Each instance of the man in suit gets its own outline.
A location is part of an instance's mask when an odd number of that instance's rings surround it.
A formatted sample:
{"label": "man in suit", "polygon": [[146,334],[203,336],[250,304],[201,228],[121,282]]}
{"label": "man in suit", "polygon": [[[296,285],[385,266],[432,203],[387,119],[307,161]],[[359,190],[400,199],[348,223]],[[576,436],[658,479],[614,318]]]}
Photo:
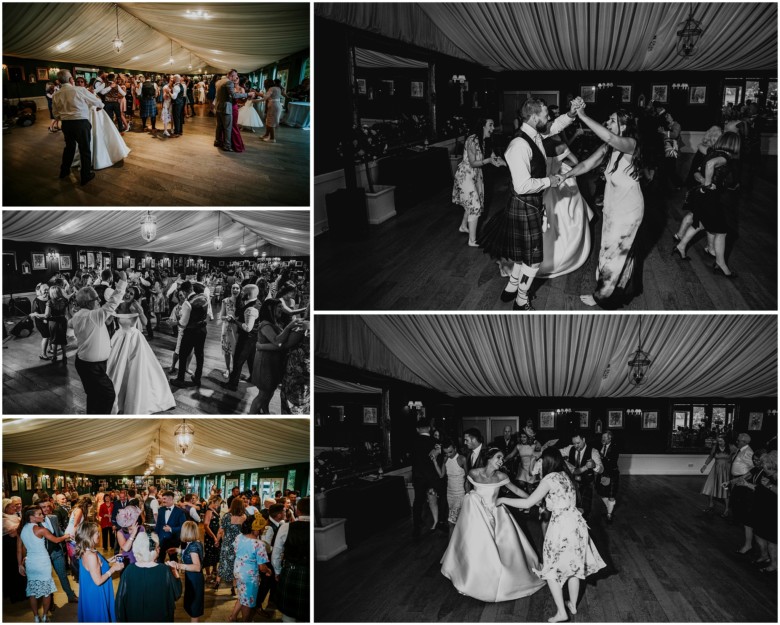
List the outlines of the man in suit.
{"label": "man in suit", "polygon": [[513,435],[511,426],[506,426],[503,431],[503,435],[495,438],[492,444],[492,447],[500,449],[504,456],[504,466],[503,471],[511,477],[515,477],[516,471],[514,470],[515,460],[507,460],[508,455],[513,452],[517,444],[517,437],[514,433]]}
{"label": "man in suit", "polygon": [[598,450],[588,444],[584,433],[575,433],[572,437],[572,445],[561,449],[561,453],[572,469],[572,473],[580,496],[580,502],[583,509],[583,517],[587,519],[591,511],[594,483],[597,475],[602,474],[604,469]]}
{"label": "man in suit", "polygon": [[234,83],[238,76],[237,71],[233,68],[228,74],[216,83],[215,94],[216,134],[214,146],[228,152],[233,151],[231,140],[232,124],[233,123],[232,106],[235,99],[246,98],[248,94],[238,94],[234,93]]}
{"label": "man in suit", "polygon": [[612,440],[612,432],[608,431],[602,434],[602,446],[600,454],[603,467],[603,472],[596,482],[596,491],[601,498],[607,510],[607,522],[611,524],[613,519],[613,512],[616,502],[616,496],[618,492],[620,471],[618,467],[619,453]]}
{"label": "man in suit", "polygon": [[[472,469],[485,467],[487,463],[486,459],[487,451],[483,445],[483,438],[481,432],[475,428],[469,428],[464,433],[464,443],[467,448],[466,459],[466,476]],[[473,489],[473,485],[466,479],[466,493]]]}
{"label": "man in suit", "polygon": [[[51,560],[54,569],[60,581],[62,589],[66,593],[69,603],[77,603],[78,599],[70,585],[67,573],[67,559],[65,551],[65,542],[60,543],[56,543],[46,540],[45,544]],[[62,536],[63,532],[57,516],[53,512],[53,504],[49,499],[40,503],[39,506],[43,512],[44,516],[44,526],[56,537]],[[54,602],[52,600],[52,610],[54,606]]]}
{"label": "man in suit", "polygon": [[412,458],[412,481],[414,488],[413,519],[413,534],[415,538],[420,536],[421,530],[423,509],[428,499],[429,490],[437,491],[439,484],[439,476],[431,460],[431,454],[435,451],[436,441],[431,435],[430,428],[430,420],[423,418],[417,418],[417,433],[414,440]]}
{"label": "man in suit", "polygon": [[164,506],[159,509],[157,521],[155,527],[155,531],[160,539],[160,549],[158,559],[158,563],[164,563],[168,549],[177,547],[181,544],[180,539],[180,534],[183,524],[188,520],[183,510],[173,505],[174,493],[171,491],[166,491],[162,494]]}

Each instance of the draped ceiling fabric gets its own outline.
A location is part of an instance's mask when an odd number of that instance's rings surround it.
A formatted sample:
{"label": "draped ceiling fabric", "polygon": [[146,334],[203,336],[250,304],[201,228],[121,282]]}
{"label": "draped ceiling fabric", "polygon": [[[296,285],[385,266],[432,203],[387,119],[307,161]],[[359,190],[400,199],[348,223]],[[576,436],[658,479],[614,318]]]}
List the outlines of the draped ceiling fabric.
{"label": "draped ceiling fabric", "polygon": [[767,315],[642,315],[642,344],[653,360],[644,385],[636,387],[629,383],[627,362],[637,348],[639,315],[600,315],[464,316],[372,315],[351,317],[339,316],[315,317],[315,352],[318,356],[405,381],[422,380],[422,385],[453,396],[614,397],[752,397],[777,395],[777,317]]}
{"label": "draped ceiling fabric", "polygon": [[382,389],[351,382],[347,382],[315,375],[315,384],[314,388],[316,393],[347,393],[370,394],[381,394]]}
{"label": "draped ceiling fabric", "polygon": [[363,48],[355,48],[355,61],[357,66],[360,67],[373,69],[378,68],[412,68],[416,69],[423,68],[428,69],[428,63],[426,62],[388,54]]}
{"label": "draped ceiling fabric", "polygon": [[[309,210],[255,210],[200,211],[166,210],[151,211],[157,223],[157,238],[148,244],[141,236],[141,223],[146,216],[144,211],[51,211],[38,210],[34,211],[3,211],[3,239],[74,245],[126,248],[143,251],[206,256],[239,256],[239,247],[244,240],[250,257],[259,237],[261,253],[266,252],[268,256],[309,256],[310,230]],[[224,244],[219,253],[214,249],[213,242],[218,226],[217,212],[221,214],[219,232]]]}
{"label": "draped ceiling fabric", "polygon": [[[771,70],[777,68],[777,3],[677,3],[644,2],[622,3],[436,3],[417,3],[359,4],[315,3],[315,15],[478,64],[494,71],[606,70],[612,71],[731,70]],[[683,58],[676,53],[679,25],[687,19],[691,6],[704,31],[693,57]]]}
{"label": "draped ceiling fabric", "polygon": [[192,475],[309,462],[309,419],[187,419],[195,431],[194,449],[185,457],[178,455],[173,446],[175,428],[181,423],[181,419],[28,419],[4,419],[2,426],[2,448],[4,461],[95,475],[142,474],[148,465],[150,450],[156,456],[158,431],[161,426],[160,443],[165,465],[160,474]]}
{"label": "draped ceiling fabric", "polygon": [[[116,36],[116,19],[114,3],[3,3],[3,55],[116,68],[120,67],[165,73],[225,72],[232,67],[245,74],[309,47],[309,3],[182,3],[119,3],[119,32],[124,44],[119,54],[114,51],[112,42]],[[208,10],[210,19],[187,17],[188,10]],[[169,64],[172,40],[174,64]],[[193,70],[187,69],[191,61]]]}

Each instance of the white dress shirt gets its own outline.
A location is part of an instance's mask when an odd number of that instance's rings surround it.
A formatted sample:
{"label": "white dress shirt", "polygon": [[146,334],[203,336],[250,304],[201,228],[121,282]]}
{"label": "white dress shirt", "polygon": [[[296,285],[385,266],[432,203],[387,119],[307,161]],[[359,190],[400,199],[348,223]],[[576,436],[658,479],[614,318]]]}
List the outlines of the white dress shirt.
{"label": "white dress shirt", "polygon": [[748,444],[739,449],[732,462],[731,471],[732,476],[740,476],[749,472],[754,466],[752,459],[754,453],[752,449]]}
{"label": "white dress shirt", "polygon": [[172,95],[172,99],[175,100],[178,96],[179,92],[182,91],[184,92],[184,96],[186,97],[186,85],[183,83],[176,83],[173,88]]}
{"label": "white dress shirt", "polygon": [[482,448],[482,444],[480,444],[477,448],[472,451],[471,456],[471,464],[472,468],[473,468],[480,453]]}
{"label": "white dress shirt", "polygon": [[101,78],[97,78],[93,86],[95,93],[104,94],[110,91],[111,87],[106,85]]}
{"label": "white dress shirt", "polygon": [[106,361],[110,354],[110,338],[106,325],[106,321],[114,312],[116,308],[122,300],[127,285],[126,281],[120,280],[116,288],[103,306],[93,310],[81,309],[75,313],[68,323],[74,330],[78,345],[77,356],[80,360],[87,362],[99,362]]}
{"label": "white dress shirt", "polygon": [[[515,193],[521,195],[537,193],[550,187],[550,179],[546,177],[536,179],[531,177],[531,167],[532,149],[524,139],[517,137],[511,141],[505,152],[504,158],[509,168]],[[548,135],[542,135],[526,123],[522,124],[521,129],[539,148],[544,156],[544,149],[541,143],[543,137],[558,134],[574,121],[567,115],[561,115],[553,122]]]}
{"label": "white dress shirt", "polygon": [[52,100],[52,116],[63,121],[82,120],[88,120],[90,117],[90,106],[99,109],[103,108],[103,102],[85,88],[81,87],[76,87],[66,82],[54,96]]}
{"label": "white dress shirt", "polygon": [[266,551],[269,557],[272,557],[275,545],[270,544],[273,542],[274,533],[287,523],[283,519],[277,526],[274,520],[269,519],[268,523],[262,532],[261,539],[264,544]]}
{"label": "white dress shirt", "polygon": [[[271,557],[274,571],[276,575],[280,575],[282,571],[282,559],[284,551],[284,547],[289,531],[290,523],[284,523],[280,525],[274,547],[273,553]],[[301,516],[297,519],[300,521],[310,521],[310,516]]]}
{"label": "white dress shirt", "polygon": [[[592,447],[590,460],[592,460],[595,466],[593,470],[597,475],[603,473],[604,469],[599,451],[594,447]],[[568,462],[569,453],[573,445],[566,446],[560,450],[562,457]],[[575,459],[579,459],[581,452],[579,451],[575,451]],[[573,468],[578,468],[579,466]]]}

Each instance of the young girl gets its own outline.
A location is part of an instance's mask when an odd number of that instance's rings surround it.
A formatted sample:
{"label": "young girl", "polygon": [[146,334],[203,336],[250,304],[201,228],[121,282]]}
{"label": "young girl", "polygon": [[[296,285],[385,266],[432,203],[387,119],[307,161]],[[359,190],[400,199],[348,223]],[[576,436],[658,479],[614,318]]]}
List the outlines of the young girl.
{"label": "young girl", "polygon": [[53,351],[52,363],[56,363],[57,359],[57,347],[61,345],[62,351],[62,359],[63,363],[67,363],[67,358],[65,352],[65,348],[67,344],[67,323],[70,312],[69,309],[69,301],[60,286],[55,285],[49,288],[49,299],[45,311],[45,316],[48,321],[48,328]]}

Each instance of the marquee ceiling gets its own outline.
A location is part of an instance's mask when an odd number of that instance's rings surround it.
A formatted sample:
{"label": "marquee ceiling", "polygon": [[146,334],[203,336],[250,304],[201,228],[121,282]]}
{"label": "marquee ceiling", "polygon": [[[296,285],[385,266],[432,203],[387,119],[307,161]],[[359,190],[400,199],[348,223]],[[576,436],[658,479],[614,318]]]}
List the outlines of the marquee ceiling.
{"label": "marquee ceiling", "polygon": [[[740,397],[777,396],[777,317],[773,315],[499,315],[417,315],[315,316],[315,356],[441,391],[449,396],[612,397]],[[643,348],[653,360],[644,385],[636,387],[628,383],[628,362],[637,345],[641,316]]]}
{"label": "marquee ceiling", "polygon": [[[3,3],[3,55],[101,67],[126,68],[165,73],[197,73],[197,69],[224,72],[232,68],[247,73],[309,47],[309,3],[210,3],[196,4],[189,3],[119,3],[119,34],[125,45],[117,54],[112,45],[117,29],[114,3]],[[208,11],[209,18],[196,17],[194,11]],[[172,40],[174,64],[169,64]],[[191,61],[194,70],[187,69]]]}
{"label": "marquee ceiling", "polygon": [[169,475],[190,475],[309,462],[310,432],[308,419],[244,419],[187,419],[195,430],[195,448],[185,457],[178,456],[173,445],[175,427],[182,423],[180,419],[158,418],[114,419],[78,419],[48,418],[3,419],[2,428],[2,452],[4,461],[94,475],[141,475],[147,467],[150,451],[157,455],[157,438],[160,431],[161,452],[165,460],[165,467],[157,473]]}
{"label": "marquee ceiling", "polygon": [[[667,3],[657,2],[611,3],[561,2],[541,3],[519,2],[442,3],[414,2],[410,3],[315,3],[315,14],[358,28],[475,63],[495,71],[602,70],[620,71],[723,70],[771,70],[777,68],[777,3]],[[693,5],[695,19],[701,21],[704,32],[693,56],[685,59],[676,54],[679,25],[686,20]]]}
{"label": "marquee ceiling", "polygon": [[[238,256],[241,243],[245,241],[250,259],[258,237],[260,242],[260,251],[270,256],[309,256],[310,210],[248,210],[206,211],[162,210],[150,211],[157,224],[157,238],[148,244],[141,236],[141,223],[146,216],[145,211],[131,210],[111,210],[77,211],[65,210],[3,211],[3,238],[18,241],[31,241],[44,243],[125,248],[141,251],[210,256]],[[224,245],[218,253],[212,244],[218,228],[218,212],[220,222],[219,233]]]}

